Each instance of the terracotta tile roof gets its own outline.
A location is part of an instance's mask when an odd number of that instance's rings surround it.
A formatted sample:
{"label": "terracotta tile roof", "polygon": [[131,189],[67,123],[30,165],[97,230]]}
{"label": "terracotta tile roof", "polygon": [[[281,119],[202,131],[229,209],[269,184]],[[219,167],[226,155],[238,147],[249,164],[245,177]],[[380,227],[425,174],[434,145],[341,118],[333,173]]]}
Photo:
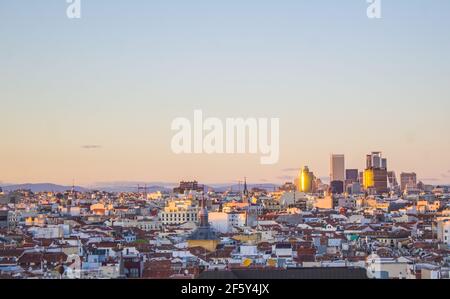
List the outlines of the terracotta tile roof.
{"label": "terracotta tile roof", "polygon": [[25,264],[36,263],[40,263],[42,260],[42,254],[40,253],[26,253],[22,255],[19,260],[19,264]]}
{"label": "terracotta tile roof", "polygon": [[208,254],[207,256],[210,258],[230,258],[232,253],[234,249],[235,248],[224,248]]}
{"label": "terracotta tile roof", "polygon": [[172,258],[172,253],[168,252],[167,253],[163,252],[154,252],[156,253],[151,253],[148,255],[152,258],[165,258],[169,259]]}
{"label": "terracotta tile roof", "polygon": [[0,250],[0,257],[19,257],[23,254],[24,250],[25,249],[3,249],[5,250]]}
{"label": "terracotta tile roof", "polygon": [[152,260],[145,262],[144,266],[143,277],[143,278],[150,279],[161,279],[168,278],[172,275],[175,274],[172,268],[172,264],[170,260],[171,259],[165,259],[163,260]]}

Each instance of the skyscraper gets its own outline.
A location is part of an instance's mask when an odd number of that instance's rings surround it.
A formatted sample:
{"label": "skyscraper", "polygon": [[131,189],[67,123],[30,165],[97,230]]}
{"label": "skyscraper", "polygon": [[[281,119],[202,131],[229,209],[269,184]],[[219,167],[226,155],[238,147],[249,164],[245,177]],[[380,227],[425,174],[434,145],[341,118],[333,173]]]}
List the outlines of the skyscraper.
{"label": "skyscraper", "polygon": [[387,172],[388,178],[389,187],[394,190],[398,188],[398,182],[396,177],[396,173],[393,171],[389,171]]}
{"label": "skyscraper", "polygon": [[363,186],[366,191],[373,192],[377,194],[385,193],[389,191],[388,186],[387,163],[387,159],[383,158],[381,152],[373,152],[366,156],[366,168],[364,172],[363,179]]}
{"label": "skyscraper", "polygon": [[342,181],[332,181],[330,184],[331,193],[334,194],[340,194],[344,193],[344,182]]}
{"label": "skyscraper", "polygon": [[359,180],[359,173],[358,169],[347,169],[346,172],[346,181],[347,183],[351,183],[358,182]]}
{"label": "skyscraper", "polygon": [[308,166],[306,166],[300,171],[298,181],[298,191],[302,192],[309,193],[313,191],[313,187],[314,175],[311,171],[310,173]]}
{"label": "skyscraper", "polygon": [[383,164],[387,167],[387,160],[382,158],[382,153],[380,152],[372,152],[372,153],[367,155],[366,158],[366,167],[367,169],[374,168],[383,168]]}
{"label": "skyscraper", "polygon": [[402,172],[400,176],[401,188],[402,193],[404,191],[409,187],[410,188],[416,188],[417,184],[417,177],[416,173],[404,173]]}
{"label": "skyscraper", "polygon": [[387,169],[387,159],[386,158],[382,158],[381,161],[381,168],[386,169]]}
{"label": "skyscraper", "polygon": [[345,159],[344,155],[342,155],[332,154],[330,160],[330,181],[340,181],[345,182]]}

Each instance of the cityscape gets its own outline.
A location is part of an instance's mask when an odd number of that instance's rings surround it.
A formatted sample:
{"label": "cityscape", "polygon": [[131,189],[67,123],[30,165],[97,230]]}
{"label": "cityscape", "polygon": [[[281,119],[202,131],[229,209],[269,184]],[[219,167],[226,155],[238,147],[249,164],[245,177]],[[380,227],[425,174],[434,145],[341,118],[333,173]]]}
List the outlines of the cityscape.
{"label": "cityscape", "polygon": [[0,194],[0,279],[165,279],[297,278],[402,279],[450,279],[450,186],[424,184],[416,173],[397,173],[389,168],[389,160],[380,152],[371,152],[365,157],[366,169],[346,169],[345,155],[330,154],[329,184],[321,181],[307,165],[302,168],[294,180],[281,185],[252,185],[244,177],[237,186],[219,187],[208,186],[195,181],[182,181],[173,189],[142,185],[136,186],[134,192],[117,192],[82,189],[74,185],[65,191],[35,191],[21,187],[5,186]]}
{"label": "cityscape", "polygon": [[446,283],[450,278],[450,0],[395,0],[318,0],[152,0],[148,1],[56,0],[52,1],[0,0],[0,295],[30,293],[30,297],[64,296],[121,298],[150,297],[160,291],[163,296],[229,297],[235,295],[286,298],[303,296],[307,291],[323,297],[339,295],[365,297],[372,291],[382,296],[427,290],[427,296],[436,296],[431,290],[448,288],[422,287],[423,283]]}

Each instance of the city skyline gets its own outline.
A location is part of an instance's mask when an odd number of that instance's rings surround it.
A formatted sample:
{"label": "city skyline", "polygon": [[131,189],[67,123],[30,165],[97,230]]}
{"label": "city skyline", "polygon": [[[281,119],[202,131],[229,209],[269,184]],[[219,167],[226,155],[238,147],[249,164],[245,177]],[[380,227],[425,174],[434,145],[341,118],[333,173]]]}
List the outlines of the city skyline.
{"label": "city skyline", "polygon": [[[372,150],[382,150],[389,160],[389,169],[399,172],[416,172],[420,180],[432,184],[450,184],[450,141],[448,137],[450,101],[450,36],[450,3],[444,0],[428,1],[384,1],[382,20],[367,19],[367,1],[254,1],[180,1],[128,1],[122,4],[99,1],[82,1],[82,19],[71,20],[66,17],[67,1],[48,2],[16,0],[0,2],[0,36],[3,41],[0,56],[0,94],[3,113],[0,122],[2,145],[0,149],[0,180],[4,183],[31,183],[50,182],[68,185],[74,180],[81,185],[115,181],[177,181],[181,178],[210,182],[232,182],[245,175],[255,182],[283,182],[296,176],[300,168],[306,165],[321,178],[329,177],[329,155],[333,152],[346,154],[346,168],[364,169],[364,156]],[[179,117],[191,118],[195,109],[202,109],[207,117],[274,117],[280,119],[280,159],[278,165],[259,165],[259,155],[175,155],[170,148],[172,120]]]}
{"label": "city skyline", "polygon": [[[203,175],[199,174],[197,176],[187,177],[179,177],[171,181],[158,180],[157,178],[154,180],[149,179],[129,180],[125,179],[109,181],[103,181],[99,180],[87,183],[78,183],[74,177],[70,182],[56,181],[30,181],[12,182],[0,181],[0,186],[31,184],[55,184],[65,186],[70,186],[74,185],[82,187],[108,187],[133,184],[138,185],[172,186],[178,184],[179,181],[199,181],[212,186],[231,185],[236,185],[242,183],[244,176],[241,179],[238,175],[233,180],[211,181],[199,179]],[[356,167],[350,166],[345,163],[347,156],[344,154],[337,154],[331,153],[329,156],[329,171],[328,175],[319,174],[313,176],[327,184],[331,183],[332,179],[334,164],[339,160],[338,164],[339,172],[343,172],[343,182],[346,178],[345,173],[349,170],[357,170],[362,174],[368,165],[366,161],[361,162],[367,166]],[[286,168],[281,171],[287,174],[272,181],[265,179],[257,179],[245,176],[246,179],[249,179],[249,184],[256,185],[272,184],[281,185],[287,182],[295,182],[304,167],[308,167],[311,171],[315,172],[313,168],[309,167],[310,163],[306,163],[298,168]],[[440,184],[434,179],[424,178],[414,170],[409,171],[392,169],[388,167],[389,171],[395,174],[397,181],[401,181],[401,175],[412,173],[417,176],[417,182],[421,182],[432,185],[450,185],[450,180],[445,183],[445,177]],[[383,152],[376,151],[371,153],[382,154]],[[383,162],[380,159],[379,163]]]}
{"label": "city skyline", "polygon": [[[145,294],[217,296],[257,296],[292,297],[291,282],[295,285],[316,280],[338,281],[338,286],[329,293],[349,295],[341,280],[373,281],[378,280],[402,280],[450,280],[450,22],[450,0],[357,0],[347,1],[325,0],[148,0],[109,1],[103,0],[0,0],[0,281],[17,293],[23,290],[13,284],[40,281],[30,292],[62,296],[70,289],[58,283],[111,280],[112,287],[96,285],[100,296]],[[405,296],[410,287],[393,286]],[[96,294],[79,287],[80,296]]]}

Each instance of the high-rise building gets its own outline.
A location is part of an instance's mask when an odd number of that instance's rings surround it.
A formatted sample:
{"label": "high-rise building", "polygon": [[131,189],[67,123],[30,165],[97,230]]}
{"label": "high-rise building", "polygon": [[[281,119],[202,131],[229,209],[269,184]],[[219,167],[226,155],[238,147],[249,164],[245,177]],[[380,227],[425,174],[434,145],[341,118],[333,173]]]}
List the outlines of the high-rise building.
{"label": "high-rise building", "polygon": [[366,168],[364,172],[363,179],[363,185],[365,190],[379,194],[385,193],[389,191],[388,186],[387,161],[384,157],[383,159],[381,152],[372,152],[372,154],[366,156]]}
{"label": "high-rise building", "polygon": [[390,188],[395,190],[396,189],[398,188],[398,182],[396,177],[396,173],[393,171],[389,171],[387,172],[388,178],[388,183]]}
{"label": "high-rise building", "polygon": [[377,194],[380,194],[389,192],[389,191],[387,183],[387,169],[381,168],[377,169],[373,169],[374,175],[374,188]]}
{"label": "high-rise building", "polygon": [[368,154],[367,156],[366,154],[366,169],[368,169],[372,168],[372,155]]}
{"label": "high-rise building", "polygon": [[[360,174],[358,169],[346,169],[346,175],[345,179],[344,188],[345,192],[346,192],[350,194],[359,193],[361,188],[357,189],[356,185],[360,185],[361,180],[360,179]],[[348,191],[351,190],[351,192]]]}
{"label": "high-rise building", "polygon": [[353,183],[346,186],[346,192],[349,194],[357,194],[361,193],[361,187],[360,183],[356,182],[357,183]]}
{"label": "high-rise building", "polygon": [[386,158],[382,158],[381,161],[381,168],[386,169],[387,169],[387,159]]}
{"label": "high-rise building", "polygon": [[364,171],[360,171],[359,174],[359,180],[360,184],[363,184],[364,180]]}
{"label": "high-rise building", "polygon": [[344,193],[344,182],[342,181],[332,181],[330,184],[331,193],[334,194],[340,194]]}
{"label": "high-rise building", "polygon": [[401,191],[405,191],[408,187],[411,188],[416,188],[417,186],[417,177],[416,173],[404,173],[402,172],[400,176],[401,187]]}
{"label": "high-rise building", "polygon": [[341,154],[332,154],[330,160],[330,181],[340,181],[345,182],[345,156]]}
{"label": "high-rise building", "polygon": [[314,174],[310,172],[308,167],[306,166],[300,171],[298,181],[298,191],[301,192],[309,193],[313,192],[313,188]]}
{"label": "high-rise building", "polygon": [[383,168],[383,163],[386,169],[387,169],[387,160],[382,158],[382,153],[380,152],[372,152],[372,153],[367,155],[366,158],[366,169],[375,168]]}

